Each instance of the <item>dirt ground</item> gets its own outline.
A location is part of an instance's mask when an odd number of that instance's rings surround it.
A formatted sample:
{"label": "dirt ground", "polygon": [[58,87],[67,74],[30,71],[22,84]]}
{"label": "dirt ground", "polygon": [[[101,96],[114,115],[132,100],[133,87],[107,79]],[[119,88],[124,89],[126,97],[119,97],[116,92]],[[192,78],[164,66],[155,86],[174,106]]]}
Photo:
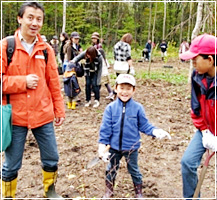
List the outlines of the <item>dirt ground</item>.
{"label": "dirt ground", "polygon": [[[144,134],[142,134],[142,144],[139,153],[139,164],[141,172],[143,176],[143,194],[145,198],[178,198],[182,199],[182,185],[180,160],[193,135],[195,130],[190,117],[190,86],[186,84],[176,86],[165,81],[146,79],[137,79],[137,85],[134,99],[138,101],[144,105],[147,116],[151,123],[169,132],[172,136],[172,140],[158,140]],[[56,136],[58,144],[59,156],[60,154],[58,178],[56,185],[57,192],[66,198],[84,197],[89,198],[99,198],[103,195],[105,186],[104,181],[106,164],[102,162],[90,169],[85,170],[86,165],[91,159],[97,155],[98,143],[98,134],[105,106],[111,102],[105,98],[108,93],[103,85],[101,89],[101,104],[97,109],[84,107],[85,94],[84,91],[84,78],[79,78],[80,85],[82,89],[80,96],[81,100],[78,104],[76,110],[68,110],[66,107],[66,119],[64,123],[61,127],[56,127]],[[19,172],[17,192],[17,198],[35,199],[43,197],[43,190],[40,157],[38,147],[31,133],[28,136],[23,159],[23,166]],[[131,178],[127,171],[125,160],[123,158],[118,173],[114,190],[115,194],[114,198],[134,198],[134,191]],[[201,191],[201,198],[215,198],[215,159],[212,157]],[[180,69],[186,69],[186,73],[188,73],[189,64],[171,61],[172,69],[175,73],[179,73]],[[148,68],[148,63],[134,63],[135,71],[140,72]],[[163,65],[161,61],[153,61],[151,68],[161,70]],[[109,73],[114,73],[111,68]],[[197,171],[200,173],[202,167]]]}

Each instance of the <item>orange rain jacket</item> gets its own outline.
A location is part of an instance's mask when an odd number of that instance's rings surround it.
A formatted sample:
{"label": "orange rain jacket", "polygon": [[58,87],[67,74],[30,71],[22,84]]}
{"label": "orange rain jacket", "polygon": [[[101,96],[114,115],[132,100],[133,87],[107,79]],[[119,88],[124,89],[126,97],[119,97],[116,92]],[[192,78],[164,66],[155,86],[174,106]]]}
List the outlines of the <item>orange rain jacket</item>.
{"label": "orange rain jacket", "polygon": [[[60,85],[55,55],[53,50],[51,46],[43,41],[39,34],[37,35],[38,39],[34,47],[32,54],[30,55],[26,52],[19,39],[17,30],[15,33],[15,39],[16,45],[12,60],[9,66],[7,66],[7,54],[6,56],[7,42],[4,38],[1,43],[2,47],[2,51],[0,55],[2,60],[2,64],[3,94],[3,104],[6,104],[6,94],[10,94],[10,102],[12,105],[12,119],[13,125],[28,127],[30,129],[36,128],[53,121],[55,117],[65,117],[64,104],[60,89]],[[27,89],[26,78],[27,74],[36,74],[39,78],[38,85],[36,89]],[[44,55],[43,50],[47,49],[48,56],[47,65],[46,64]]]}

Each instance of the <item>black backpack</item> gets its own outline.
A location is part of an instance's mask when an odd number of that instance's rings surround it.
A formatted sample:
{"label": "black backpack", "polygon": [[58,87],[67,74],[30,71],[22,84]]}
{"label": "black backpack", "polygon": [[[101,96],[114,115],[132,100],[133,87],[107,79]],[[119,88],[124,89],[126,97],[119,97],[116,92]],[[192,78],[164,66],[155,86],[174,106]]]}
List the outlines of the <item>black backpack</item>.
{"label": "black backpack", "polygon": [[[15,44],[16,46],[15,41],[15,37],[13,36],[8,36],[7,38],[6,36],[7,44],[7,53],[8,67],[10,63],[11,63],[13,55],[15,48]],[[47,64],[48,56],[47,49],[44,49],[43,51],[45,59],[46,64]]]}

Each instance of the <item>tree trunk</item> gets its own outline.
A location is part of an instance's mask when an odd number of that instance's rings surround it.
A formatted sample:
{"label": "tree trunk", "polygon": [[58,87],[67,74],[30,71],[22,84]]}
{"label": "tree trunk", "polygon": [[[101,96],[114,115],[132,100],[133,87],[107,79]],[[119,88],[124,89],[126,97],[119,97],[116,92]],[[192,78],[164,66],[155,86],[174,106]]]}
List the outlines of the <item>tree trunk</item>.
{"label": "tree trunk", "polygon": [[66,22],[66,0],[64,0],[63,3],[63,21],[62,32],[65,32]]}
{"label": "tree trunk", "polygon": [[182,35],[183,31],[183,27],[184,15],[184,3],[182,3],[182,8],[181,17],[181,21],[180,25],[181,23],[180,28],[180,37],[179,40],[181,44],[183,37],[183,33]]}
{"label": "tree trunk", "polygon": [[[152,40],[151,38],[152,43],[154,43],[154,39],[155,29],[156,19],[157,9],[157,5],[158,5],[156,2],[155,7],[155,12],[153,25],[152,34]],[[150,56],[149,62],[148,73],[150,76],[151,64],[152,54],[153,50],[153,46],[152,45]]]}
{"label": "tree trunk", "polygon": [[102,4],[103,3],[99,2],[99,8],[98,6],[99,12],[99,18],[100,30],[100,34],[101,42],[104,42],[102,40],[103,36],[102,25]]}
{"label": "tree trunk", "polygon": [[167,4],[165,0],[164,5],[164,14],[163,27],[163,33],[162,38],[164,41],[165,37],[165,29],[166,23],[166,19],[167,11],[166,13],[167,9]]}
{"label": "tree trunk", "polygon": [[[203,6],[203,2],[198,2],[197,13],[196,23],[194,28],[192,32],[191,39],[192,40],[199,34],[201,26],[202,18]],[[190,61],[190,65],[188,78],[188,82],[189,84],[191,80],[191,76],[193,69],[193,64],[191,59]]]}
{"label": "tree trunk", "polygon": [[150,38],[151,32],[151,28],[152,14],[152,2],[150,2],[149,7],[149,21],[148,34],[148,41]]}
{"label": "tree trunk", "polygon": [[111,16],[112,8],[112,4],[110,1],[109,5],[108,12],[107,27],[108,25],[107,30],[107,32],[105,37],[106,39],[106,46],[108,47],[110,45],[110,41],[109,36],[111,29]]}
{"label": "tree trunk", "polygon": [[188,26],[188,31],[187,40],[189,43],[190,39],[190,34],[191,28],[191,24],[192,18],[191,20],[192,16],[192,0],[191,0],[190,5],[189,19]]}
{"label": "tree trunk", "polygon": [[57,2],[55,2],[55,35],[57,35]]}
{"label": "tree trunk", "polygon": [[[117,41],[117,34],[119,27],[119,20],[118,20],[115,33],[115,38],[114,36],[115,40],[113,41]],[[121,4],[119,1],[118,6],[117,16],[120,16],[120,11],[121,5],[119,4]]]}

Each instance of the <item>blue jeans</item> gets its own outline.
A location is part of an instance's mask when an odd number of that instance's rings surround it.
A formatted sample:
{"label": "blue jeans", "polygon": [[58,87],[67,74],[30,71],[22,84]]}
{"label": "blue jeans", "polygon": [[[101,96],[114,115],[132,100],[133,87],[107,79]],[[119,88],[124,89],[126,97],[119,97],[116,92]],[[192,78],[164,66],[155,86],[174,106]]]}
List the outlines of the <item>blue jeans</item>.
{"label": "blue jeans", "polygon": [[133,182],[135,185],[142,184],[142,175],[140,172],[138,165],[138,150],[124,151],[118,151],[111,148],[109,151],[111,153],[110,158],[110,162],[107,167],[106,172],[106,180],[107,180],[112,183],[114,183],[117,173],[117,172],[119,168],[119,164],[122,157],[124,156],[127,163],[127,167],[128,171],[131,175]]}
{"label": "blue jeans", "polygon": [[[2,176],[4,181],[10,181],[17,177],[18,171],[21,168],[24,149],[28,129],[27,127],[15,126],[14,124],[12,134],[12,141],[10,146],[6,149],[5,154],[5,161],[3,165],[2,172]],[[56,171],[59,158],[58,153],[56,140],[54,131],[53,122],[51,122],[40,127],[33,129],[32,130],[32,131],[37,142],[40,150],[40,155],[43,169],[47,169],[44,171]]]}
{"label": "blue jeans", "polygon": [[100,92],[99,85],[97,85],[97,73],[95,72],[90,72],[89,76],[85,76],[86,82],[86,101],[90,101],[91,99],[91,90],[92,88],[95,96],[95,100],[98,100],[99,102],[100,96]]}
{"label": "blue jeans", "polygon": [[203,146],[202,141],[202,135],[201,131],[197,130],[195,134],[185,152],[182,158],[181,163],[181,168],[183,184],[183,194],[184,198],[192,198],[197,185],[198,179],[197,173],[197,169],[199,166],[201,162],[202,157],[206,150]]}

